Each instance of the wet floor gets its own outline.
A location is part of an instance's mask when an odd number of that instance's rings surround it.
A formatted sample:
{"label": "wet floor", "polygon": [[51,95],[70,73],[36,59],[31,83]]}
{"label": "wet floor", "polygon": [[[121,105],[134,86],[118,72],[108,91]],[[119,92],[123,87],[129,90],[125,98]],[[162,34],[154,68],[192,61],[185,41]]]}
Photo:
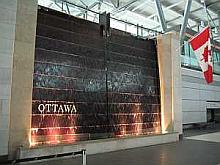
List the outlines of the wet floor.
{"label": "wet floor", "polygon": [[[87,165],[215,165],[220,164],[220,143],[214,142],[205,141],[197,140],[185,139],[179,142],[153,146],[133,149],[107,153],[88,156],[87,159]],[[50,165],[61,165],[59,164],[68,165],[78,165],[82,164],[81,161],[81,157],[78,158],[65,160],[46,162],[36,163],[34,164],[41,165],[45,164]]]}

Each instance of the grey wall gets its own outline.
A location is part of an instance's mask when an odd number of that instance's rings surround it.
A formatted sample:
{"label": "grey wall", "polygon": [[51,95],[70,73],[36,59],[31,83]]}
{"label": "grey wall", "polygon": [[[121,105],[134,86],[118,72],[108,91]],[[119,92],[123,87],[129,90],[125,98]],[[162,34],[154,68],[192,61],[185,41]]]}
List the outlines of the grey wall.
{"label": "grey wall", "polygon": [[34,54],[36,30],[37,8],[37,0],[1,0],[0,3],[0,158],[5,158],[1,156],[11,156],[18,146],[29,146],[29,141],[28,141],[30,132],[31,114],[32,89],[34,60]]}
{"label": "grey wall", "polygon": [[207,85],[204,78],[203,77],[203,73],[200,71],[191,70],[191,69],[182,68],[182,102],[183,120],[183,124],[197,123],[200,122],[206,122],[207,118],[206,120],[207,107],[211,107],[220,108],[220,76],[214,75],[214,81],[211,85]]}
{"label": "grey wall", "polygon": [[15,33],[16,15],[17,7],[17,3],[13,1],[5,0],[1,0],[0,9],[0,156],[9,154],[8,153],[8,149],[9,127],[9,120],[10,118],[9,107],[11,88],[11,77],[12,69],[13,53],[14,47]]}
{"label": "grey wall", "polygon": [[9,159],[14,159],[16,152],[17,148],[21,146],[25,147],[29,147],[30,128],[31,122],[32,93],[33,81],[34,61],[35,39],[36,33],[37,11],[37,0],[13,0],[17,5],[16,20],[15,31],[15,35],[13,55],[13,64],[11,76],[12,76],[10,103],[10,118],[8,148]]}

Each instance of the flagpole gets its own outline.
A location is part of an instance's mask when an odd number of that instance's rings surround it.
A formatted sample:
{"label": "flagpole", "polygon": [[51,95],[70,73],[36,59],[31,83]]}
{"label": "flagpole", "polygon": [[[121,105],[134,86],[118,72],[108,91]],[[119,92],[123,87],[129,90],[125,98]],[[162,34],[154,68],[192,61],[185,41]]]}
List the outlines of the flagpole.
{"label": "flagpole", "polygon": [[[213,39],[214,41],[214,39],[211,27],[209,19],[208,11],[206,5],[205,0],[200,0],[203,1],[204,7],[206,14],[208,22],[208,26],[210,27],[210,41],[211,45],[213,45],[214,45]],[[213,51],[212,47],[212,46],[211,46],[212,60],[212,64],[213,66],[214,67],[214,55],[212,49]],[[215,69],[213,68],[213,70]]]}
{"label": "flagpole", "polygon": [[208,25],[210,28],[211,39],[213,39],[213,36],[211,26],[209,19],[208,10],[207,9],[205,0],[201,0],[202,3],[203,1],[203,6],[205,10],[208,23]]}
{"label": "flagpole", "polygon": [[[201,0],[201,3],[203,1],[204,8],[205,10],[208,23],[208,25],[210,29],[209,31],[210,35],[210,44],[212,45],[213,42],[213,46],[214,44],[213,39],[214,41],[214,39],[211,26],[209,19],[209,15],[205,0]],[[214,61],[213,63],[214,58],[212,48],[212,47],[211,45],[210,47],[211,51],[211,55],[212,69],[212,73],[213,75],[214,67]]]}
{"label": "flagpole", "polygon": [[[206,6],[205,0],[201,0],[201,3],[203,3],[203,6],[205,10],[208,22],[208,26],[210,27],[211,30],[211,28],[208,16],[208,12]],[[176,49],[176,51],[179,50],[187,44],[187,42],[189,42],[192,38],[189,39],[189,41],[188,39],[186,43],[181,44],[179,47],[179,48]],[[213,37],[212,34],[212,29],[211,32],[211,39]]]}
{"label": "flagpole", "polygon": [[204,7],[207,17],[208,22],[209,26],[210,24],[209,17],[211,21],[219,33],[219,30],[216,25],[211,16],[206,5],[205,0],[201,0],[201,3],[205,4],[204,5]]}
{"label": "flagpole", "polygon": [[[209,19],[208,11],[206,5],[205,0],[201,0],[201,3],[203,3],[203,7],[204,7],[207,19],[208,23],[208,25],[210,28],[211,39],[213,39],[213,36],[211,27]],[[187,44],[187,42],[189,42],[192,38],[189,39],[189,41],[188,39],[186,43],[181,44],[176,50],[177,52],[179,50]],[[211,40],[210,41],[211,43]]]}

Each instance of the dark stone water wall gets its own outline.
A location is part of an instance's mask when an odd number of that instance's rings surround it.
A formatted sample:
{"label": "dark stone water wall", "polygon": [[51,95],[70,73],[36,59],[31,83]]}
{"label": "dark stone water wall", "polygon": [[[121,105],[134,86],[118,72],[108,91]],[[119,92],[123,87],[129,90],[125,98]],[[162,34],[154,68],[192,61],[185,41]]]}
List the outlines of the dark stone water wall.
{"label": "dark stone water wall", "polygon": [[152,40],[145,40],[136,38],[126,33],[112,29],[111,35],[107,40],[100,36],[100,32],[99,25],[88,21],[75,18],[59,12],[44,8],[38,10],[38,17],[35,56],[33,97],[32,120],[32,144],[46,144],[69,143],[82,140],[117,137],[132,135],[153,134],[160,133],[160,93],[158,68],[155,42]]}

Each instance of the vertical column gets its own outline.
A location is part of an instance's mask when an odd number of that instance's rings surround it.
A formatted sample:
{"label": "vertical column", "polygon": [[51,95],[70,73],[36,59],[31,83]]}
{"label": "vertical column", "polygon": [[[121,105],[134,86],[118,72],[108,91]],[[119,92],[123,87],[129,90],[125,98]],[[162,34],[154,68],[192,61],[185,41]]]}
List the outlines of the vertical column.
{"label": "vertical column", "polygon": [[218,33],[220,37],[220,11],[218,11],[218,26],[217,24],[218,28]]}
{"label": "vertical column", "polygon": [[192,0],[187,0],[187,1],[184,12],[183,23],[181,26],[180,35],[180,44],[182,45],[184,41],[185,34],[187,26],[188,20],[190,14],[190,10],[192,2]]}
{"label": "vertical column", "polygon": [[158,15],[158,16],[161,26],[163,32],[166,32],[167,28],[166,19],[165,21],[164,13],[162,9],[162,6],[160,0],[155,0],[156,7]]}
{"label": "vertical column", "polygon": [[6,156],[8,155],[8,151],[9,129],[10,113],[9,106],[11,90],[11,80],[12,66],[14,45],[15,35],[16,13],[17,9],[17,2],[13,0],[1,0],[0,5],[0,159],[2,156]]}
{"label": "vertical column", "polygon": [[163,133],[177,132],[182,135],[182,114],[181,91],[181,70],[180,55],[179,42],[177,33],[167,33],[169,34],[162,35],[157,38],[158,43],[157,48],[158,46],[158,60],[160,77],[161,97],[161,109],[162,125],[162,129]]}
{"label": "vertical column", "polygon": [[36,34],[37,12],[37,0],[17,0],[17,8],[15,32],[14,51],[13,57],[12,80],[11,94],[10,111],[10,122],[9,145],[9,159],[15,158],[16,151],[18,147],[29,147],[29,140],[31,123],[32,103],[33,72],[34,66],[35,39]]}
{"label": "vertical column", "polygon": [[174,132],[178,132],[181,137],[182,135],[182,94],[182,85],[181,66],[181,49],[179,44],[179,40],[178,33],[172,33],[171,36],[171,50],[172,72],[172,100],[173,116]]}

